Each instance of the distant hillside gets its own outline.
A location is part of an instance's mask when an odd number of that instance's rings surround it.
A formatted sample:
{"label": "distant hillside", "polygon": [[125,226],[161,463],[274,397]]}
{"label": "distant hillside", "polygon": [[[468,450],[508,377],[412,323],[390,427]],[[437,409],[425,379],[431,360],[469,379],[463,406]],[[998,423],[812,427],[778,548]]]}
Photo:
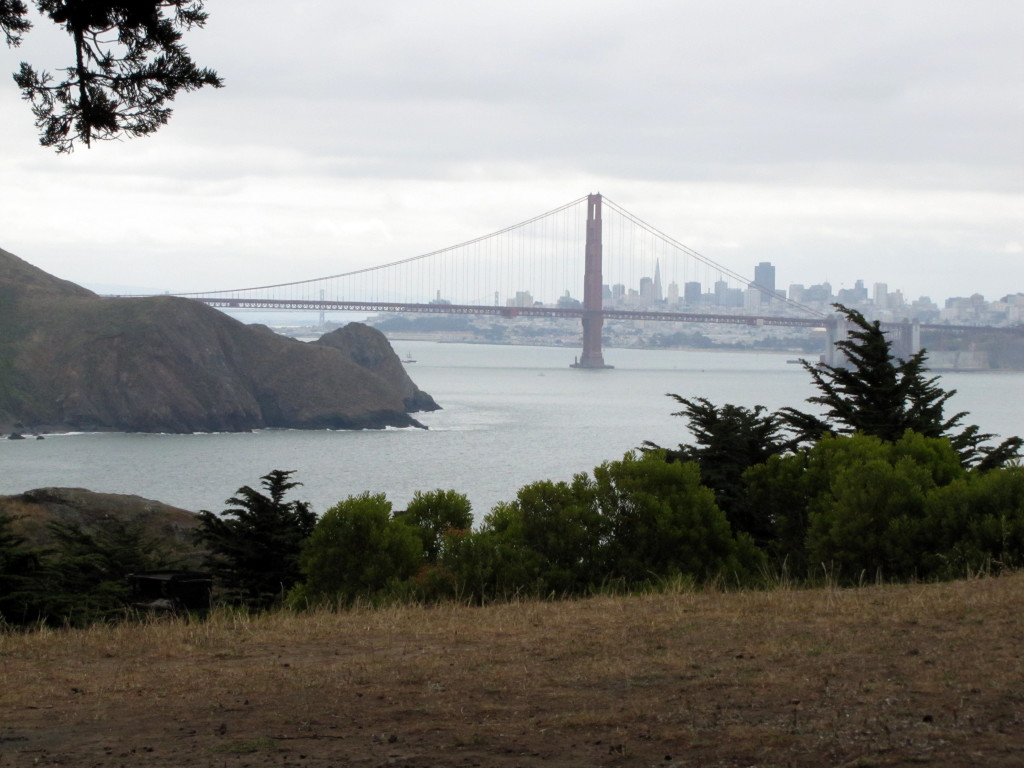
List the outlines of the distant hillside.
{"label": "distant hillside", "polygon": [[327,336],[320,343],[308,344],[279,336],[263,326],[249,326],[201,303],[170,296],[143,298],[103,298],[72,283],[52,276],[0,249],[0,431],[132,431],[149,432],[244,431],[260,428],[326,428],[349,429],[420,426],[408,413],[438,408],[432,399],[415,387],[383,334],[356,323]]}
{"label": "distant hillside", "polygon": [[192,541],[192,533],[200,519],[190,511],[133,495],[99,493],[79,488],[41,488],[14,495],[0,496],[0,513],[14,517],[14,531],[26,537],[31,547],[46,549],[54,545],[55,541],[48,527],[48,523],[61,523],[79,527],[86,534],[94,536],[113,531],[119,526],[138,529],[145,539],[159,542],[163,553],[181,558],[183,566],[200,567],[202,554]]}

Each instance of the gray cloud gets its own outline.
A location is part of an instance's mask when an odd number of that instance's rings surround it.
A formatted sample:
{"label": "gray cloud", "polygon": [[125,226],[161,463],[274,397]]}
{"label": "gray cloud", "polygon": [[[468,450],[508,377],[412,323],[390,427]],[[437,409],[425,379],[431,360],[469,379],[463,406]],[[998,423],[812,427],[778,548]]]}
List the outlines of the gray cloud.
{"label": "gray cloud", "polygon": [[[1024,289],[1020,244],[1024,237],[1024,58],[1020,53],[1021,8],[1017,0],[973,4],[868,1],[851,6],[802,2],[521,2],[513,4],[384,2],[375,4],[318,0],[290,3],[288,19],[268,0],[212,4],[210,24],[187,40],[197,60],[225,76],[227,89],[181,96],[170,124],[153,138],[55,158],[35,146],[30,114],[10,85],[1,92],[0,205],[6,248],[39,263],[112,282],[134,271],[130,283],[194,288],[252,270],[254,282],[273,281],[277,254],[289,250],[289,270],[316,276],[337,257],[396,259],[474,237],[598,189],[690,245],[723,250],[709,254],[743,271],[764,257],[776,260],[782,281],[886,281],[912,293],[953,294],[972,279],[983,293]],[[63,41],[51,35],[0,56],[0,69],[37,55],[53,60]]]}

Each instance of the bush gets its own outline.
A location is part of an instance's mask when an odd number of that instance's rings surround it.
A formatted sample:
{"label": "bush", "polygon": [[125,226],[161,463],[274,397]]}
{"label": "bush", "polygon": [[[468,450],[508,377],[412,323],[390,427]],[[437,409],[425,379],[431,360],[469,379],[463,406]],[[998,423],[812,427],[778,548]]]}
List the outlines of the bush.
{"label": "bush", "polygon": [[823,566],[845,583],[879,577],[896,580],[961,576],[983,569],[1024,563],[1024,469],[965,470],[960,455],[947,438],[931,438],[909,431],[893,443],[868,435],[825,436],[810,448],[790,455],[774,457],[764,465],[750,469],[746,476],[750,495],[759,499],[774,522],[776,533],[771,553],[778,563],[808,571]]}
{"label": "bush", "polygon": [[594,490],[597,504],[608,528],[607,578],[635,584],[681,575],[703,580],[725,575],[744,578],[761,569],[765,558],[745,532],[734,536],[724,513],[716,505],[713,492],[700,484],[700,468],[694,463],[666,462],[660,451],[650,451],[638,458],[629,453],[620,461],[606,463],[595,469]]}
{"label": "bush", "polygon": [[446,537],[450,532],[470,530],[473,520],[471,503],[465,495],[452,490],[443,490],[439,489],[428,492],[416,492],[404,513],[400,513],[397,517],[400,522],[410,525],[422,543],[424,555],[428,563],[436,563],[442,553]]}
{"label": "bush", "polygon": [[364,493],[347,499],[333,506],[322,516],[304,546],[300,558],[300,566],[304,580],[289,596],[289,603],[300,607],[309,603],[351,604],[358,599],[375,597],[387,588],[400,589],[400,585],[416,573],[423,561],[422,545],[411,527],[393,519],[391,505],[384,495]]}

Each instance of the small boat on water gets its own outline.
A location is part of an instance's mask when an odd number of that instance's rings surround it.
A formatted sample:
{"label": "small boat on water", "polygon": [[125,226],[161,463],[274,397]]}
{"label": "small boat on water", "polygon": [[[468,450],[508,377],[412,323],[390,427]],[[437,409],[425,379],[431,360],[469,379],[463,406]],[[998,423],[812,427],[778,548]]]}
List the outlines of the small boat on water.
{"label": "small boat on water", "polygon": [[417,362],[416,360],[412,358],[411,353],[412,352],[407,352],[406,357],[401,361],[405,364],[408,364]]}

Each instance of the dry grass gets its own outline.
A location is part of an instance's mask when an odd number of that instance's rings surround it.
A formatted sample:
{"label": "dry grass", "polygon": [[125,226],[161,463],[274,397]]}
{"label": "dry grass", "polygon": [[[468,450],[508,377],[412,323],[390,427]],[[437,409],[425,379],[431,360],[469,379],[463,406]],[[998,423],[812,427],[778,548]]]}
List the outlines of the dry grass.
{"label": "dry grass", "polygon": [[224,613],[202,623],[170,622],[0,636],[0,765],[153,766],[374,765],[438,766],[471,765],[854,766],[1024,764],[1024,666],[1022,662],[1024,575],[935,585],[757,592],[696,591],[563,602],[526,602],[488,607],[408,607],[252,618]]}

